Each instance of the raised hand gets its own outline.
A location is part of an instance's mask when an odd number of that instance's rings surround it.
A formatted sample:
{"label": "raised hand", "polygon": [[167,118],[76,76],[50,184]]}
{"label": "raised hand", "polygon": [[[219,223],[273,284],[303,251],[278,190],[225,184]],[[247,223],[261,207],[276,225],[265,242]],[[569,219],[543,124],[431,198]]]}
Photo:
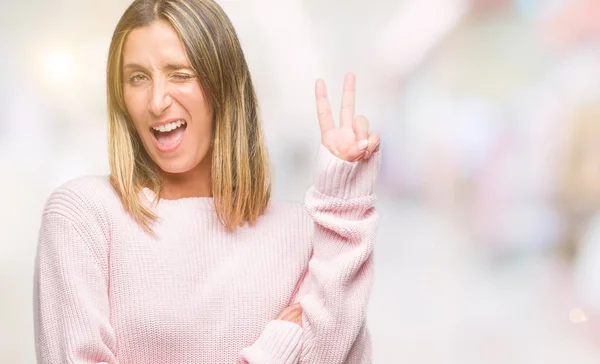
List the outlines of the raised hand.
{"label": "raised hand", "polygon": [[379,133],[375,132],[369,132],[369,123],[366,117],[361,115],[354,117],[355,99],[355,77],[352,73],[348,73],[345,77],[343,90],[341,111],[340,112],[340,123],[339,128],[335,125],[327,93],[325,82],[321,79],[316,80],[315,90],[318,118],[320,126],[322,144],[326,147],[339,158],[351,162],[363,159],[367,159],[371,156],[373,152],[378,150],[380,141]]}

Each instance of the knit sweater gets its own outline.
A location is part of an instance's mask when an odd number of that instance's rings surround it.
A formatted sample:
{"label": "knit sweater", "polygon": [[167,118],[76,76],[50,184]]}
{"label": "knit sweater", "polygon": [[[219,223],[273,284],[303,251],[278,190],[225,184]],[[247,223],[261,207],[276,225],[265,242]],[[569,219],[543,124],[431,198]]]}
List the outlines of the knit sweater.
{"label": "knit sweater", "polygon": [[[124,209],[107,177],[83,177],[67,182],[52,193],[44,208],[35,264],[34,293],[35,338],[38,363],[51,364],[105,363],[110,364],[286,363],[369,363],[371,354],[370,336],[366,324],[366,311],[372,283],[372,249],[378,221],[374,192],[381,157],[378,151],[368,161],[348,162],[339,159],[321,146],[318,154],[316,180],[306,193],[304,204],[272,202],[254,226],[245,225],[229,233],[217,218],[212,197],[198,197],[159,201],[154,210],[159,218],[153,226],[155,237],[146,233]],[[275,318],[282,309],[298,301],[303,307],[302,326]],[[155,197],[151,190],[145,188],[139,196],[151,200]]]}

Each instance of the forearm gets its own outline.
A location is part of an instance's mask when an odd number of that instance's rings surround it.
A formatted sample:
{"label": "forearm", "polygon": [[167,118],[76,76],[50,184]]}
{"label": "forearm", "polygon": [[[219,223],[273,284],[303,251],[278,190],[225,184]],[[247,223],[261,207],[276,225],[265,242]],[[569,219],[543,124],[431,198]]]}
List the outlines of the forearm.
{"label": "forearm", "polygon": [[[312,363],[342,363],[351,358],[369,357],[370,343],[366,326],[366,311],[372,285],[373,267],[373,245],[378,225],[379,216],[375,209],[375,197],[373,189],[380,162],[380,152],[375,153],[369,161],[349,163],[339,160],[322,148],[319,160],[320,177],[308,192],[305,201],[307,210],[314,221],[313,254],[309,263],[309,269],[297,297],[304,310],[303,323],[304,336],[301,362]],[[359,363],[366,362],[360,358]]]}

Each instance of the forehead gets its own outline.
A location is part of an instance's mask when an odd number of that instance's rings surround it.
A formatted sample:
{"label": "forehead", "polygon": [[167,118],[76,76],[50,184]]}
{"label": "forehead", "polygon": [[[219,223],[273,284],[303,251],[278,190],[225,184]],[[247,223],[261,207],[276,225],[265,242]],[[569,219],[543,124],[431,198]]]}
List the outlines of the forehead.
{"label": "forehead", "polygon": [[188,63],[186,54],[182,43],[175,29],[166,21],[162,20],[158,20],[149,25],[137,28],[131,31],[126,38],[123,50],[123,63],[133,62],[138,64],[149,65],[151,64],[159,66],[161,64],[174,62],[184,64]]}

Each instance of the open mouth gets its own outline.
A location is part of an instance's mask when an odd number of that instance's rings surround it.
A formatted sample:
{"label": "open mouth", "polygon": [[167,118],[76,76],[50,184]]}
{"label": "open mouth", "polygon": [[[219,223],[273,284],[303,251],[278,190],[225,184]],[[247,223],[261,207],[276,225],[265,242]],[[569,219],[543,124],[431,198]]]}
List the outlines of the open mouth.
{"label": "open mouth", "polygon": [[162,151],[169,151],[173,150],[180,144],[185,131],[187,127],[187,123],[183,120],[173,121],[173,122],[155,127],[150,128],[156,142],[158,148]]}

